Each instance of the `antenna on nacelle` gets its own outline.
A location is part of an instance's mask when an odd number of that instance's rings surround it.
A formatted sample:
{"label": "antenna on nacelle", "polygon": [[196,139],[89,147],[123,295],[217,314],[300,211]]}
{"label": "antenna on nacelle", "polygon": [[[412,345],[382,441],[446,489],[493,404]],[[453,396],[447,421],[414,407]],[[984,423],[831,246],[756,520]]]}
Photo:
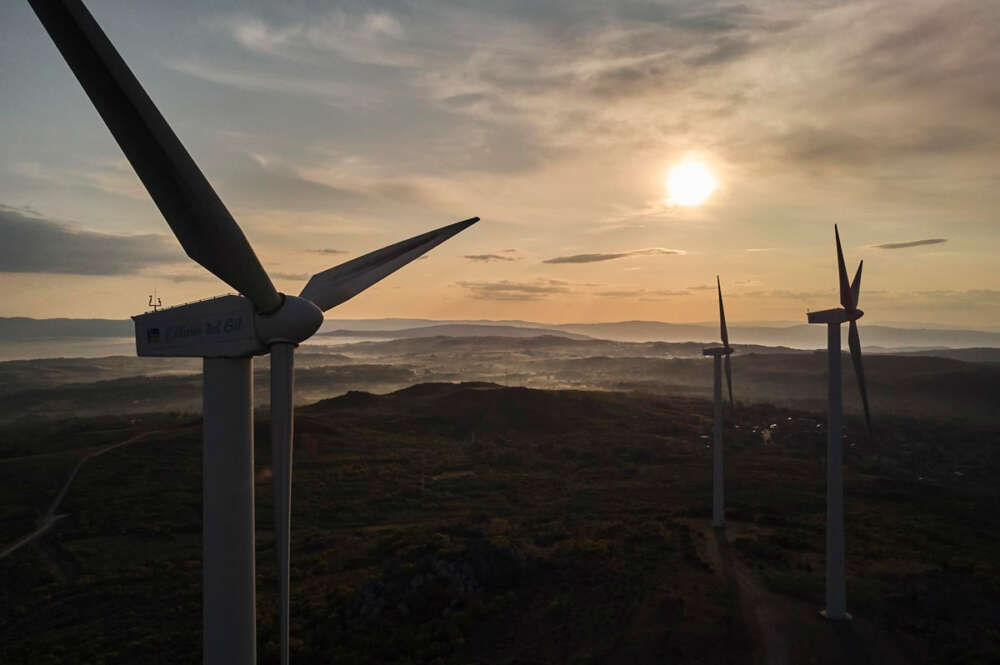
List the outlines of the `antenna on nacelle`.
{"label": "antenna on nacelle", "polygon": [[156,294],[156,290],[154,287],[154,293],[151,295],[149,295],[148,306],[151,307],[153,312],[159,311],[157,310],[162,307],[162,300]]}

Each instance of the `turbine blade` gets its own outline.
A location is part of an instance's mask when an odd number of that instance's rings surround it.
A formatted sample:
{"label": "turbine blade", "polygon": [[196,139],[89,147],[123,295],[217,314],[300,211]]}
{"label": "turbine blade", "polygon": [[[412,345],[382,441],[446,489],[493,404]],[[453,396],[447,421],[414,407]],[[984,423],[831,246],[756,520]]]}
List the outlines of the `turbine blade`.
{"label": "turbine blade", "polygon": [[725,357],[724,367],[728,386],[729,397],[731,406],[734,405],[732,385],[732,376],[731,355],[727,354]]}
{"label": "turbine blade", "polygon": [[325,311],[348,300],[446,240],[480,220],[477,216],[408,239],[362,256],[312,276],[299,296],[309,300]]}
{"label": "turbine blade", "polygon": [[848,339],[850,351],[855,371],[864,408],[866,424],[870,435],[872,431],[867,391],[863,368],[861,346],[856,320],[851,320],[849,326],[849,334]]}
{"label": "turbine blade", "polygon": [[278,558],[280,597],[280,644],[282,665],[288,665],[289,659],[290,533],[290,517],[294,415],[294,344],[277,343],[270,346],[270,394],[272,461],[272,475],[274,491],[276,547]]}
{"label": "turbine blade", "polygon": [[721,339],[724,346],[729,347],[729,340],[724,311],[721,289],[721,283],[717,274],[717,283],[719,303],[721,337]]}
{"label": "turbine blade", "polygon": [[33,9],[108,127],[188,256],[250,299],[261,314],[276,310],[283,302],[239,226],[92,16],[80,0],[29,0]]}
{"label": "turbine blade", "polygon": [[839,236],[839,231],[836,224],[835,231],[838,265],[840,292],[840,300],[843,307],[850,312],[854,310],[855,306],[852,301],[850,288],[841,243]]}
{"label": "turbine blade", "polygon": [[851,291],[853,303],[856,309],[859,303],[859,301],[861,282],[861,278],[863,266],[863,260],[861,260],[851,285]]}

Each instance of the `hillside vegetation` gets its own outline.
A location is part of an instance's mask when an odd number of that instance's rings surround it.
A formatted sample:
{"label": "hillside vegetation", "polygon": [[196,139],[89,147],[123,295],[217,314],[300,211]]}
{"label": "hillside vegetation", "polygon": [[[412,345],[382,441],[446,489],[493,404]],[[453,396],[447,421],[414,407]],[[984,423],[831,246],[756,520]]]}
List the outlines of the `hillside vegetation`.
{"label": "hillside vegetation", "polygon": [[[293,520],[292,656],[296,663],[745,663],[755,641],[734,589],[708,554],[710,491],[710,404],[699,398],[616,392],[508,388],[482,383],[416,385],[387,395],[353,392],[298,409]],[[201,441],[197,417],[163,414],[7,426],[0,434],[2,505],[41,511],[71,458],[95,446],[147,430],[149,438],[105,455],[81,471],[61,510],[69,515],[44,539],[0,561],[0,663],[138,663],[197,662],[200,653]],[[996,512],[997,428],[882,416],[877,440],[868,442],[854,420],[848,421],[846,461],[849,604],[861,627],[898,649],[909,662],[987,663],[1000,656],[995,620],[1000,610],[1000,518]],[[801,617],[797,635],[826,629],[814,611],[822,606],[825,435],[822,415],[760,404],[736,407],[726,429],[730,545],[734,556]],[[261,663],[276,663],[276,595],[266,412],[257,417],[258,634]],[[807,647],[801,640],[789,640],[791,662],[805,662]],[[4,531],[29,524],[8,512]],[[817,662],[844,662],[833,649]]]}

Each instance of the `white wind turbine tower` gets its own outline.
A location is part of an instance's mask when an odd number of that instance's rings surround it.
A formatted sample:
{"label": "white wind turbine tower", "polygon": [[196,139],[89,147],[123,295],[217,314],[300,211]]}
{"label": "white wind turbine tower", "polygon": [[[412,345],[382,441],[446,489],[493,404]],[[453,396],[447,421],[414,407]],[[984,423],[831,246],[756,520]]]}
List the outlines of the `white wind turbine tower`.
{"label": "white wind turbine tower", "polygon": [[868,432],[871,433],[871,423],[857,323],[864,313],[858,307],[863,260],[859,265],[853,281],[849,283],[838,230],[835,225],[841,307],[832,309],[808,313],[808,323],[826,324],[828,328],[828,412],[827,483],[826,560],[826,607],[822,614],[830,620],[850,619],[851,615],[846,611],[846,585],[844,529],[843,473],[841,345],[840,324],[849,322],[848,341],[863,404]]}
{"label": "white wind turbine tower", "polygon": [[314,275],[297,298],[278,293],[236,222],[114,48],[80,0],[28,0],[188,255],[240,293],[134,316],[138,356],[204,357],[203,528],[203,661],[209,665],[251,664],[256,661],[254,543],[253,407],[253,356],[271,353],[271,417],[277,541],[279,564],[282,663],[288,663],[289,553],[293,415],[293,358],[296,345],[314,334],[323,321],[323,312],[345,301],[479,220],[474,217],[395,244]]}
{"label": "white wind turbine tower", "polygon": [[721,378],[721,366],[724,359],[730,406],[733,402],[731,362],[730,357],[734,350],[730,347],[724,312],[720,281],[717,275],[721,339],[723,346],[715,346],[703,349],[703,355],[713,356],[713,378],[714,412],[713,435],[713,500],[712,523],[713,527],[724,527],[725,510],[724,489],[724,463],[722,439],[723,429],[723,412]]}

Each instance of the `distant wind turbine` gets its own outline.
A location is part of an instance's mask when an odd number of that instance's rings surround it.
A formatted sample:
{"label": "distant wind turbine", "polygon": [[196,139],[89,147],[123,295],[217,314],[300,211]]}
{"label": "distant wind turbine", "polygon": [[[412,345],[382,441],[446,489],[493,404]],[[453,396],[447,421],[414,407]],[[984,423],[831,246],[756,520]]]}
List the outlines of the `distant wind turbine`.
{"label": "distant wind turbine", "polygon": [[813,324],[826,324],[828,328],[828,412],[827,483],[826,560],[826,607],[822,614],[830,620],[850,619],[851,615],[846,612],[846,586],[845,563],[843,473],[841,343],[840,324],[849,322],[848,342],[863,404],[868,433],[871,434],[871,422],[857,322],[864,314],[857,306],[859,298],[863,260],[859,265],[853,281],[849,282],[837,226],[835,230],[841,307],[832,309],[808,313],[808,323]]}
{"label": "distant wind turbine", "polygon": [[722,439],[723,427],[723,415],[721,377],[721,365],[724,358],[726,376],[730,405],[733,405],[731,357],[733,350],[730,346],[724,311],[720,280],[717,275],[720,324],[722,346],[715,346],[703,349],[703,355],[713,356],[713,384],[714,406],[713,441],[713,506],[712,521],[713,527],[723,527],[725,512],[724,489],[724,463]]}
{"label": "distant wind turbine", "polygon": [[294,367],[294,348],[317,331],[323,321],[323,312],[349,299],[479,220],[472,218],[411,238],[314,275],[297,298],[278,293],[239,226],[82,2],[78,0],[29,0],[33,9],[83,87],[188,255],[240,293],[134,316],[138,355],[200,357],[204,358],[203,487],[203,660],[207,665],[256,663],[254,538],[253,399],[252,391],[253,355],[271,354],[271,431],[280,589],[281,663],[288,663],[289,569]]}

